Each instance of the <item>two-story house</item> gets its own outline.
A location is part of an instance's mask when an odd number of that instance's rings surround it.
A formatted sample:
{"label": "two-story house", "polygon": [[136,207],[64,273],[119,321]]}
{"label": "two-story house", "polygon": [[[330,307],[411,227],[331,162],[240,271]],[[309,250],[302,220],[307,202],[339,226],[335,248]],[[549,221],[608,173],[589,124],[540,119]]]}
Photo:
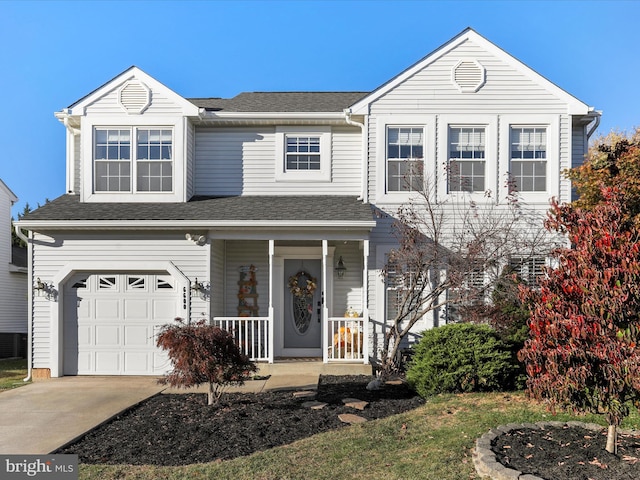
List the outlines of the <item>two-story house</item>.
{"label": "two-story house", "polygon": [[[326,362],[369,362],[377,356],[387,314],[386,287],[379,273],[394,242],[388,220],[411,193],[405,180],[410,163],[418,161],[438,185],[438,195],[449,196],[462,189],[471,196],[490,190],[500,193],[507,172],[518,180],[521,193],[530,204],[546,211],[550,196],[570,200],[570,185],[560,172],[582,161],[599,114],[472,30],[467,29],[372,92],[292,92],[242,93],[233,98],[184,98],[134,66],[56,114],[67,134],[67,193],[26,216],[18,224],[29,231],[31,302],[29,325],[31,366],[36,377],[84,374],[131,375],[163,373],[167,367],[166,356],[156,348],[154,335],[160,326],[178,317],[191,320],[207,319],[233,331],[242,348],[256,361],[272,362],[280,358],[317,357]],[[449,179],[440,167],[453,159],[460,165],[460,176]],[[434,320],[427,319],[415,328],[430,328]],[[514,157],[513,150],[535,152]],[[461,175],[469,182],[461,189]]]}
{"label": "two-story house", "polygon": [[26,249],[12,244],[11,233],[11,207],[19,200],[16,196],[2,180],[0,180],[0,218],[2,219],[0,233],[0,358],[25,357],[27,353],[27,297],[28,287],[26,257]]}

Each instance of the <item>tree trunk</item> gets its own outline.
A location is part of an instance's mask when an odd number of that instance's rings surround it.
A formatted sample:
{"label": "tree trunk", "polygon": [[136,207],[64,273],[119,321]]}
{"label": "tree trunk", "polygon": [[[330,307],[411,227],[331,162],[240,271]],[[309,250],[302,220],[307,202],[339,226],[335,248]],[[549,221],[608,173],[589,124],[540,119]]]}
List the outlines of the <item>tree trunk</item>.
{"label": "tree trunk", "polygon": [[606,446],[606,450],[610,453],[617,455],[617,426],[609,424],[608,429]]}

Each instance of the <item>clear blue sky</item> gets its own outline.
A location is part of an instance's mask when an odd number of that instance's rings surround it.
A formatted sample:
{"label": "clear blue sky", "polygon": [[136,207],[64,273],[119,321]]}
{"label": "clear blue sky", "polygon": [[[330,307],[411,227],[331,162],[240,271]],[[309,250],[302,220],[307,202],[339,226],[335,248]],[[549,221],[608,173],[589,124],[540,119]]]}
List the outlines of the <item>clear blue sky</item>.
{"label": "clear blue sky", "polygon": [[134,64],[184,97],[231,97],[243,91],[373,90],[466,28],[470,27],[582,101],[604,112],[599,132],[605,134],[613,129],[630,130],[640,123],[640,44],[638,40],[640,1],[550,1],[302,1],[10,1],[0,0],[0,97],[4,112],[0,117],[0,140],[3,146],[0,161],[0,177],[21,199],[12,211],[16,217],[27,201],[32,208],[65,193],[65,128],[52,116]]}

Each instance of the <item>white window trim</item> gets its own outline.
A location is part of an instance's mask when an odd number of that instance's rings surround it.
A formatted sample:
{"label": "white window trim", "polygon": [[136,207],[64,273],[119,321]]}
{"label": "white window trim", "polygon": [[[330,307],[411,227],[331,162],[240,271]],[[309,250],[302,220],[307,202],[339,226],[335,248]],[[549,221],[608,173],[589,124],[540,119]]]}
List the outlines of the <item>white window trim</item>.
{"label": "white window trim", "polygon": [[[327,126],[310,127],[276,126],[275,143],[275,178],[276,182],[331,182],[331,169],[332,147],[331,127]],[[300,136],[320,137],[320,170],[306,170],[286,171],[286,140],[287,135]]]}
{"label": "white window trim", "polygon": [[[492,198],[496,199],[499,193],[498,170],[498,117],[491,115],[440,115],[438,119],[438,159],[437,163],[438,171],[437,191],[439,201],[453,201],[457,203],[468,201],[480,202],[486,200],[485,193],[491,191]],[[449,192],[447,169],[449,162],[449,126],[456,127],[485,127],[485,190],[481,192],[473,192],[461,191]]]}
{"label": "white window trim", "polygon": [[500,156],[501,160],[499,168],[500,191],[503,197],[508,193],[506,185],[510,168],[511,155],[510,151],[511,133],[511,127],[547,127],[547,133],[546,172],[547,170],[546,192],[518,192],[520,198],[529,204],[541,204],[548,205],[550,198],[560,196],[560,149],[559,145],[560,131],[560,120],[558,115],[533,115],[501,115],[500,120]]}
{"label": "white window trim", "polygon": [[376,118],[376,192],[375,199],[376,203],[390,203],[394,204],[405,203],[416,197],[420,193],[413,191],[395,191],[387,192],[387,167],[386,163],[387,157],[387,127],[422,127],[424,132],[423,159],[424,163],[423,174],[425,182],[436,182],[436,146],[435,137],[436,115],[428,115],[400,114],[402,115],[382,115]]}
{"label": "white window trim", "polygon": [[[185,133],[187,126],[182,117],[172,118],[140,115],[127,117],[83,117],[81,122],[82,180],[82,188],[80,194],[82,202],[185,202],[185,169],[187,152],[186,137]],[[131,180],[132,188],[130,192],[94,192],[94,137],[95,129],[125,129],[150,128],[171,129],[173,133],[172,162],[173,173],[172,192],[135,192],[135,179],[133,163]],[[132,141],[132,153],[135,146]]]}

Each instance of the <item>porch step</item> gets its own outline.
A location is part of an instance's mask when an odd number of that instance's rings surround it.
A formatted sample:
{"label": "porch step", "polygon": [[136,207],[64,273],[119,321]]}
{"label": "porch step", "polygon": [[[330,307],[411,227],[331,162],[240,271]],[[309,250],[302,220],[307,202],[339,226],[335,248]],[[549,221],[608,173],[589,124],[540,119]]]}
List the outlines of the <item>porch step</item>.
{"label": "porch step", "polygon": [[297,359],[293,360],[288,359],[286,360],[276,360],[273,364],[265,363],[258,363],[259,370],[258,375],[273,375],[275,376],[286,375],[373,375],[372,366],[359,363],[324,363],[320,360]]}

